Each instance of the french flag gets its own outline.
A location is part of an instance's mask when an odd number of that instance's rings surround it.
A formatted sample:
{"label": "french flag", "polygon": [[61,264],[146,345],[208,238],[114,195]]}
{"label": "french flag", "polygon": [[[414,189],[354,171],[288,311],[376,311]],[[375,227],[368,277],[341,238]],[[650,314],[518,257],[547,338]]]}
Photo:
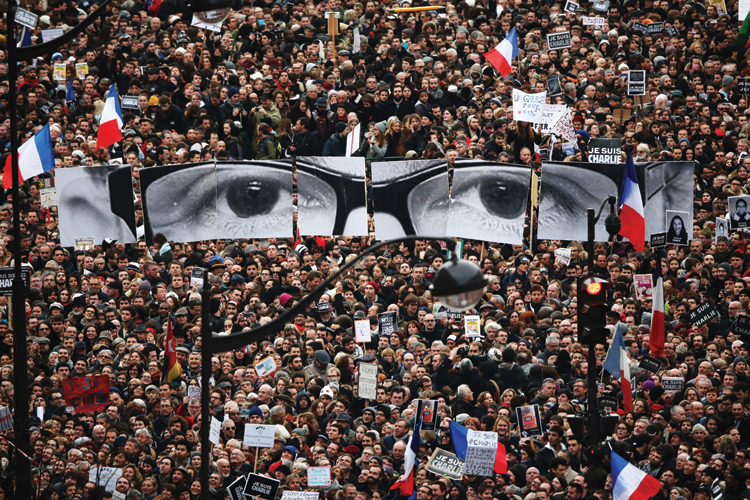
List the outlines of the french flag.
{"label": "french flag", "polygon": [[643,205],[634,164],[631,152],[628,151],[625,171],[618,204],[621,209],[621,228],[619,234],[629,240],[637,251],[643,251],[645,244],[645,222]]}
{"label": "french flag", "polygon": [[[468,447],[468,429],[465,427],[451,420],[449,423],[451,431],[451,436],[456,456],[460,459],[465,461]],[[497,450],[493,472],[500,474],[506,474],[508,468],[506,451],[504,445],[498,442]]]}
{"label": "french flag", "polygon": [[396,482],[391,486],[390,490],[399,489],[402,494],[407,497],[412,495],[414,491],[414,477],[419,449],[421,442],[421,436],[420,434],[422,422],[422,415],[420,415],[415,425],[413,433],[410,437],[406,448],[404,462],[404,475]]}
{"label": "french flag", "polygon": [[664,291],[661,261],[658,257],[653,275],[654,286],[653,291],[652,315],[651,319],[650,338],[650,350],[653,357],[661,357],[664,355],[665,335],[665,314]]}
{"label": "french flag", "polygon": [[[41,129],[30,139],[18,148],[19,179],[19,183],[36,176],[52,170],[55,166],[54,153],[51,138],[49,123]],[[8,154],[3,172],[3,184],[5,190],[12,188],[12,157]]]}
{"label": "french flag", "polygon": [[110,88],[100,120],[96,145],[97,149],[101,147],[107,148],[123,139],[121,129],[123,125],[122,113],[118,96],[115,84],[112,84]]}
{"label": "french flag", "polygon": [[629,366],[629,360],[626,352],[622,330],[618,328],[615,332],[611,346],[604,362],[604,369],[620,382],[620,387],[623,394],[623,406],[626,412],[632,412],[633,404],[632,388],[630,382],[631,378]]}
{"label": "french flag", "polygon": [[497,45],[494,49],[484,54],[485,59],[491,63],[497,70],[503,78],[510,74],[512,61],[514,58],[518,57],[519,52],[516,29],[515,26],[509,33],[504,40]]}
{"label": "french flag", "polygon": [[661,482],[633,465],[613,451],[611,453],[611,471],[613,490],[612,494],[613,500],[647,500],[657,494],[661,488]]}

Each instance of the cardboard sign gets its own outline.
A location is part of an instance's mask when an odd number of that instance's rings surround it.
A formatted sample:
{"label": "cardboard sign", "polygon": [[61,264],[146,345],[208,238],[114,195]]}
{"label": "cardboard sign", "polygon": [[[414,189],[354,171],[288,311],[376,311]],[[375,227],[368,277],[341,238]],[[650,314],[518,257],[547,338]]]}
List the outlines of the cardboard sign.
{"label": "cardboard sign", "polygon": [[91,467],[89,470],[89,481],[98,486],[103,486],[106,491],[115,491],[116,482],[122,475],[122,468],[102,467]]}
{"label": "cardboard sign", "polygon": [[661,368],[663,364],[661,360],[650,356],[644,356],[639,364],[639,368],[649,371],[653,373],[657,373]]}
{"label": "cardboard sign", "polygon": [[466,460],[464,466],[464,473],[468,475],[473,475],[489,477],[494,475],[494,465],[497,453],[498,437],[497,433],[493,432],[488,432],[476,431],[469,429],[467,433],[467,441],[468,445],[467,449]]}
{"label": "cardboard sign", "polygon": [[246,424],[243,440],[243,445],[252,447],[269,448],[273,446],[275,435],[275,425],[251,424]]}
{"label": "cardboard sign", "polygon": [[601,17],[582,16],[581,19],[583,26],[592,26],[601,27],[605,24],[606,20],[605,18]]}
{"label": "cardboard sign", "polygon": [[569,48],[572,46],[571,36],[569,32],[558,32],[556,33],[548,33],[546,36],[547,40],[548,50],[556,50],[560,49]]}
{"label": "cardboard sign", "polygon": [[661,232],[659,233],[655,233],[651,234],[650,239],[650,244],[651,248],[661,247],[666,245],[666,232]]}
{"label": "cardboard sign", "polygon": [[5,431],[9,431],[13,429],[13,417],[10,410],[8,406],[0,407],[0,432]]}
{"label": "cardboard sign", "polygon": [[645,95],[646,91],[646,74],[645,70],[630,70],[628,73],[628,78],[627,95],[632,96],[636,96]]}
{"label": "cardboard sign", "polygon": [[642,275],[633,275],[636,294],[636,298],[640,301],[644,297],[649,299],[653,297],[653,276],[650,274],[646,274]]}
{"label": "cardboard sign", "polygon": [[392,332],[399,328],[397,326],[398,319],[396,311],[390,311],[392,312],[380,313],[378,316],[378,323],[379,331],[380,335],[390,336]]}
{"label": "cardboard sign", "polygon": [[546,105],[546,100],[547,92],[542,92],[534,94],[528,94],[517,89],[513,89],[512,95],[513,103],[513,120],[534,123],[541,123],[544,109]]}
{"label": "cardboard sign", "polygon": [[466,315],[464,319],[465,334],[467,338],[480,337],[481,333],[480,316],[476,315]]}
{"label": "cardboard sign", "polygon": [[276,371],[277,367],[276,363],[272,355],[270,355],[263,359],[258,363],[254,367],[259,377],[264,377],[273,373]]}
{"label": "cardboard sign", "polygon": [[307,472],[307,482],[308,486],[312,486],[329,487],[331,484],[331,470],[330,466],[322,466],[318,467],[308,467]]}
{"label": "cardboard sign", "polygon": [[378,381],[378,366],[370,363],[360,362],[358,372],[358,397],[365,399],[375,399],[376,397]]}
{"label": "cardboard sign", "polygon": [[676,392],[682,390],[684,379],[683,377],[662,377],[662,382],[661,387],[666,391],[672,391]]}
{"label": "cardboard sign", "polygon": [[622,149],[620,139],[592,139],[588,143],[588,163],[611,164],[618,164],[622,163]]}
{"label": "cardboard sign", "polygon": [[256,496],[264,500],[274,500],[280,484],[280,480],[273,479],[260,475],[251,473],[247,477],[246,484],[244,492],[246,497],[249,496]]}
{"label": "cardboard sign", "polygon": [[370,322],[367,318],[362,320],[357,320],[354,322],[355,330],[355,342],[370,342],[371,340]]}
{"label": "cardboard sign", "polygon": [[565,3],[564,11],[567,12],[575,14],[575,13],[579,7],[579,4],[572,0],[567,0],[566,5]]}
{"label": "cardboard sign", "polygon": [[742,315],[744,316],[738,316],[737,319],[732,328],[732,332],[733,332],[743,338],[743,341],[747,341],[744,339],[746,338],[750,339],[750,316]]}
{"label": "cardboard sign", "polygon": [[245,491],[247,477],[243,475],[236,480],[227,487],[227,490],[232,500],[246,500]]}
{"label": "cardboard sign", "polygon": [[31,12],[24,9],[19,8],[16,10],[15,19],[16,23],[27,27],[33,30],[36,26],[38,20],[38,16]]}
{"label": "cardboard sign", "polygon": [[82,413],[100,411],[106,409],[110,402],[110,378],[106,375],[96,375],[98,376],[70,377],[63,380],[63,385],[64,397],[68,405],[75,407],[75,413]]}
{"label": "cardboard sign", "polygon": [[436,448],[433,453],[428,462],[426,469],[440,477],[445,476],[456,481],[461,481],[464,468],[464,461],[459,459],[457,456],[440,448]]}
{"label": "cardboard sign", "polygon": [[54,28],[41,31],[42,37],[42,41],[46,43],[62,36],[64,32],[62,28]]}
{"label": "cardboard sign", "polygon": [[710,321],[712,319],[718,316],[718,312],[712,303],[707,301],[701,304],[701,305],[689,312],[689,322],[693,325],[699,327]]}
{"label": "cardboard sign", "polygon": [[715,242],[718,242],[718,238],[722,236],[729,238],[729,220],[725,218],[719,218],[717,217],[715,221]]}
{"label": "cardboard sign", "polygon": [[520,406],[516,408],[517,416],[517,420],[521,437],[533,437],[543,435],[542,423],[540,415],[539,406],[535,404],[530,406]]}
{"label": "cardboard sign", "polygon": [[417,399],[415,401],[417,406],[416,411],[416,415],[422,415],[422,423],[421,430],[428,431],[432,431],[436,430],[438,400],[429,400]]}
{"label": "cardboard sign", "polygon": [[222,422],[212,416],[211,419],[210,429],[209,436],[209,441],[215,445],[219,445]]}
{"label": "cardboard sign", "polygon": [[[10,296],[13,292],[13,280],[15,276],[15,269],[12,267],[0,267],[0,296]],[[28,290],[30,278],[30,267],[22,266],[22,278],[24,282],[24,287]]]}
{"label": "cardboard sign", "polygon": [[139,96],[123,95],[121,98],[121,108],[128,109],[139,109]]}
{"label": "cardboard sign", "polygon": [[77,63],[75,64],[76,76],[83,81],[88,73],[88,64],[86,63]]}

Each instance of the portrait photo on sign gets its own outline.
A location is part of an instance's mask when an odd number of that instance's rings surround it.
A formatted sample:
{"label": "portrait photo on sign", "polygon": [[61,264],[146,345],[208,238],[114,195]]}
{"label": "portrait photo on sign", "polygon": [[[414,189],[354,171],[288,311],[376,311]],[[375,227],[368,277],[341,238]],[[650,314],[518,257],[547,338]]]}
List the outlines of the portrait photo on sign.
{"label": "portrait photo on sign", "polygon": [[135,210],[131,171],[130,166],[105,165],[102,166],[55,169],[55,183],[57,194],[61,245],[68,247],[75,247],[75,239],[81,237],[93,237],[95,243],[99,244],[107,237],[122,243],[133,243],[137,242],[138,226],[142,226],[142,220],[138,221]]}
{"label": "portrait photo on sign", "polygon": [[[565,163],[548,162],[543,165],[544,173],[541,183],[538,234],[541,239],[587,240],[587,208],[598,207],[608,195],[618,196],[625,164]],[[692,213],[692,190],[693,162],[649,162],[635,164],[637,178],[645,213],[664,213],[668,210]],[[664,231],[664,217],[646,217],[646,236]],[[607,216],[601,216],[596,226],[595,241],[607,241],[609,237],[604,222]],[[605,207],[604,215],[610,208]]]}
{"label": "portrait photo on sign", "polygon": [[365,179],[365,161],[363,157],[297,157],[296,168],[298,199],[298,225],[300,234],[367,236],[366,184]]}
{"label": "portrait photo on sign", "polygon": [[451,236],[469,239],[480,239],[499,243],[522,244],[525,217],[531,176],[531,169],[525,166],[472,160],[456,160],[453,174],[453,180],[446,233]]}
{"label": "portrait photo on sign", "polygon": [[731,196],[727,198],[728,204],[730,227],[732,229],[745,228],[750,227],[750,213],[748,210],[748,206],[750,203],[750,195],[746,195],[744,196]]}
{"label": "portrait photo on sign", "polygon": [[688,227],[691,227],[692,223],[692,216],[687,212],[683,212],[668,210],[666,212],[666,220],[667,244],[688,245]]}
{"label": "portrait photo on sign", "polygon": [[409,235],[445,234],[449,203],[448,188],[448,175],[447,160],[429,160],[382,162],[373,162],[371,167],[373,189],[375,234],[377,238],[383,240],[393,239]]}

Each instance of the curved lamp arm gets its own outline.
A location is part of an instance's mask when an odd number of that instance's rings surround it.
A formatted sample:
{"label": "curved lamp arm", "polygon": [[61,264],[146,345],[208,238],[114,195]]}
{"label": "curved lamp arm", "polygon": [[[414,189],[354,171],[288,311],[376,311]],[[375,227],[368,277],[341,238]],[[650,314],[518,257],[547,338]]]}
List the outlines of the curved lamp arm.
{"label": "curved lamp arm", "polygon": [[18,61],[28,61],[54,52],[60,47],[70,42],[79,35],[99,17],[103,14],[112,0],[104,0],[99,7],[71,30],[59,37],[53,40],[39,44],[16,49],[16,57]]}
{"label": "curved lamp arm", "polygon": [[[364,257],[374,253],[395,243],[418,240],[435,240],[448,243],[449,249],[457,244],[454,240],[444,237],[410,236],[400,238],[379,243],[365,249],[353,260],[339,268],[337,272],[326,280],[318,287],[300,300],[295,306],[288,310],[272,321],[249,330],[234,334],[221,336],[212,335],[209,343],[204,341],[204,349],[208,347],[209,355],[222,352],[238,349],[253,342],[260,342],[282,330],[285,324],[295,318],[297,314],[305,310],[309,304],[315,302],[316,298],[349,269],[356,265]],[[451,259],[456,260],[454,251]]]}

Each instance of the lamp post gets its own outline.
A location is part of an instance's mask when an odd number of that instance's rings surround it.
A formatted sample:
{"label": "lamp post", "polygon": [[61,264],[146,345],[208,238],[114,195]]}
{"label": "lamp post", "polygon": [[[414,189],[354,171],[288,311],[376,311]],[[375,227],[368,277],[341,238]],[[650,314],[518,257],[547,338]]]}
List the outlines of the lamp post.
{"label": "lamp post", "polygon": [[[201,351],[202,359],[201,371],[203,383],[201,390],[201,448],[202,457],[201,468],[202,496],[204,500],[209,500],[208,489],[208,466],[212,456],[208,453],[209,445],[210,415],[208,382],[210,375],[212,354],[237,349],[257,341],[259,342],[275,335],[289,322],[302,312],[348,270],[352,268],[366,256],[374,254],[395,243],[418,240],[435,240],[446,242],[450,248],[456,245],[456,241],[442,237],[406,236],[402,238],[378,243],[363,250],[356,258],[339,268],[337,272],[304,297],[294,306],[270,322],[237,334],[218,336],[212,334],[207,315],[209,294],[205,291],[210,288],[207,271],[204,276],[202,343]],[[486,279],[478,265],[462,260],[458,260],[454,251],[451,259],[440,268],[430,288],[434,296],[453,309],[464,311],[473,307],[479,302],[486,284]]]}
{"label": "lamp post", "polygon": [[[580,313],[589,317],[584,318],[588,328],[582,328],[584,321],[579,321],[579,341],[581,336],[587,333],[589,360],[589,367],[587,381],[588,388],[587,395],[588,402],[587,409],[588,431],[587,443],[591,446],[599,442],[600,426],[599,407],[597,397],[597,380],[596,361],[594,350],[599,338],[603,336],[604,343],[608,332],[604,327],[606,322],[600,314],[600,308],[603,304],[587,306],[585,311],[581,310],[582,304],[578,304]],[[587,258],[588,276],[582,276],[577,280],[579,295],[584,288],[584,284],[588,284],[587,291],[591,290],[591,296],[596,300],[597,296],[606,295],[607,284],[595,277],[593,272],[595,227],[606,204],[610,204],[610,211],[605,220],[606,230],[611,237],[619,232],[621,223],[615,209],[616,197],[611,194],[601,202],[598,212],[591,208],[587,209],[588,225]],[[589,332],[584,331],[590,328]]]}
{"label": "lamp post", "polygon": [[12,231],[13,245],[14,276],[12,285],[11,316],[14,338],[13,356],[14,378],[14,400],[15,476],[15,497],[25,499],[31,498],[32,490],[31,478],[30,449],[28,428],[29,414],[29,399],[25,311],[26,289],[22,277],[19,189],[20,185],[18,155],[17,99],[18,92],[16,86],[19,61],[26,61],[55,52],[58,48],[71,41],[95,21],[98,16],[103,14],[111,0],[104,0],[92,14],[66,33],[52,41],[22,48],[16,48],[15,21],[15,12],[16,2],[8,2],[6,43],[9,69],[8,73],[9,81],[8,89],[10,128],[13,225]]}

